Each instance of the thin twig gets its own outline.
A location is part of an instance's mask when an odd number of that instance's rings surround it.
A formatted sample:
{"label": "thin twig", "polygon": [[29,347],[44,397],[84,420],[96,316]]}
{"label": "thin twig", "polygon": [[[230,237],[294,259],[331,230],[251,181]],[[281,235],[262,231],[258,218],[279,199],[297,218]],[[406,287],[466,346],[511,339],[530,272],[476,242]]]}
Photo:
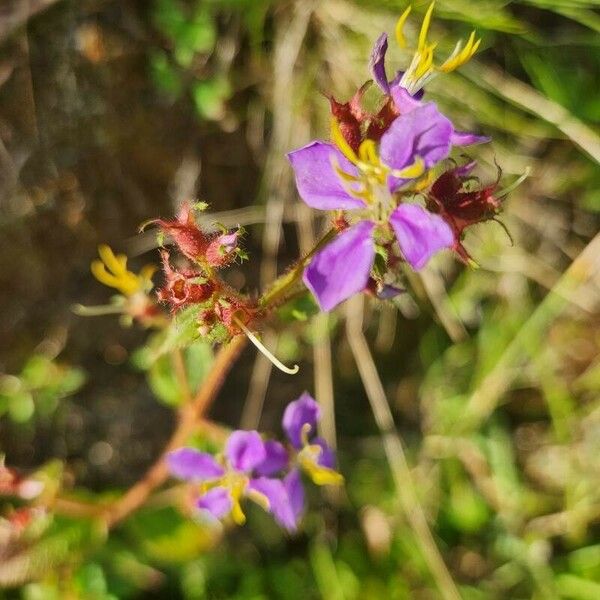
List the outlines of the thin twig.
{"label": "thin twig", "polygon": [[178,424],[165,449],[157,461],[152,465],[143,478],[130,488],[122,497],[107,508],[104,515],[107,525],[111,527],[117,524],[143,504],[151,493],[155,489],[165,481],[168,475],[168,471],[164,458],[167,453],[183,445],[196,426],[199,418],[203,416],[208,408],[215,398],[223,383],[228,372],[244,347],[247,341],[246,336],[238,335],[227,345],[221,348],[215,359],[212,369],[191,402],[183,405],[179,414]]}
{"label": "thin twig", "polygon": [[460,600],[460,594],[445,564],[429,528],[425,514],[419,501],[410,469],[404,451],[401,439],[396,429],[381,380],[363,332],[363,296],[357,295],[347,303],[346,330],[348,341],[353,354],[376,422],[382,436],[384,448],[392,474],[397,494],[406,518],[414,533],[424,558],[443,598],[447,600]]}

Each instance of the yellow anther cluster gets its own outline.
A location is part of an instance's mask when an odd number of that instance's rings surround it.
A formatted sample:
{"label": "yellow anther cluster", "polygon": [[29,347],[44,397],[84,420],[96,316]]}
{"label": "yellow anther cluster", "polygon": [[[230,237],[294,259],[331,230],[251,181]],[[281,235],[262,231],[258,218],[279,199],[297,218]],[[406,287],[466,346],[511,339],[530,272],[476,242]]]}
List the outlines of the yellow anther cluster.
{"label": "yellow anther cluster", "polygon": [[144,267],[141,271],[139,275],[127,270],[127,257],[124,255],[115,255],[110,247],[106,245],[99,245],[98,252],[101,260],[96,260],[91,263],[91,271],[95,278],[103,284],[116,289],[126,296],[131,296],[140,291],[149,291],[152,287],[152,276],[155,271],[155,267],[151,265]]}
{"label": "yellow anther cluster", "polygon": [[412,165],[400,170],[392,169],[383,163],[378,155],[376,141],[369,139],[364,140],[360,145],[357,153],[352,149],[345,139],[337,121],[333,118],[331,129],[332,140],[345,157],[356,166],[359,172],[357,176],[345,172],[334,159],[333,167],[341,181],[349,186],[344,189],[351,195],[362,200],[367,204],[371,204],[375,202],[378,196],[374,191],[376,187],[385,187],[388,175],[405,179],[412,179],[420,177],[424,172],[424,162],[418,157]]}
{"label": "yellow anther cluster", "polygon": [[[456,69],[468,61],[475,54],[482,40],[476,39],[474,30],[470,35],[465,45],[459,39],[453,51],[440,66],[434,64],[434,51],[437,44],[428,42],[427,36],[435,3],[432,1],[425,15],[420,31],[416,50],[410,65],[399,83],[412,94],[418,91],[439,72],[447,73]],[[395,30],[396,38],[399,46],[403,48],[407,46],[404,30],[404,26],[411,11],[410,5],[399,18]]]}

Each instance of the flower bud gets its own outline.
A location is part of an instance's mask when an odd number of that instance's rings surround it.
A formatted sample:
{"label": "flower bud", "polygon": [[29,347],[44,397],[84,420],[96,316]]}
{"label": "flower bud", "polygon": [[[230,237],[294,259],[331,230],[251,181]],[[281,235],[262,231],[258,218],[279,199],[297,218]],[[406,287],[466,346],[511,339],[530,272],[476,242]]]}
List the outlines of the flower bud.
{"label": "flower bud", "polygon": [[232,263],[235,259],[237,255],[239,231],[235,231],[231,233],[226,233],[219,235],[211,241],[206,250],[205,257],[208,264],[212,267],[218,268],[226,266]]}

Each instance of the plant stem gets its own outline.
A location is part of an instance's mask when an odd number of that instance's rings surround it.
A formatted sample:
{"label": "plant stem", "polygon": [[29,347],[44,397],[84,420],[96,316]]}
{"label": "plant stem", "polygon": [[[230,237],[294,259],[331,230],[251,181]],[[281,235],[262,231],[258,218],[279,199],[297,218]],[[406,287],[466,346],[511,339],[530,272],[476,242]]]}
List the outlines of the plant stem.
{"label": "plant stem", "polygon": [[347,302],[347,337],[359,371],[377,425],[382,435],[384,448],[391,471],[398,497],[406,518],[415,536],[425,560],[442,596],[446,600],[460,600],[460,594],[445,564],[429,528],[425,514],[419,501],[410,469],[404,451],[401,439],[396,429],[392,414],[374,361],[362,330],[363,322],[363,297],[358,295]]}
{"label": "plant stem", "polygon": [[239,355],[246,343],[246,337],[239,335],[232,339],[229,344],[221,348],[216,357],[213,367],[197,393],[190,403],[182,405],[179,415],[179,422],[160,458],[152,465],[143,478],[134,485],[118,500],[109,506],[104,515],[109,527],[113,527],[144,503],[152,491],[164,482],[168,475],[167,465],[164,459],[167,453],[183,445],[194,430],[198,419],[203,415],[215,398],[222,385],[229,370]]}
{"label": "plant stem", "polygon": [[[194,431],[221,388],[226,376],[249,339],[244,335],[237,335],[225,346],[221,347],[216,357],[211,370],[196,394],[192,396],[187,375],[183,354],[179,351],[174,352],[172,358],[174,370],[186,400],[181,406],[178,417],[178,424],[164,450],[142,478],[131,487],[117,500],[108,504],[100,505],[63,497],[58,497],[53,504],[53,510],[75,517],[102,517],[110,529],[119,523],[145,503],[150,494],[166,480],[169,473],[164,459],[169,452],[185,444],[188,438]],[[270,307],[282,300],[288,290],[300,279],[307,261],[336,234],[335,229],[330,229],[317,243],[314,248],[287,273],[281,276],[261,298],[259,303],[265,308]]]}
{"label": "plant stem", "polygon": [[270,289],[265,292],[259,300],[259,306],[266,307],[272,306],[281,302],[285,295],[300,279],[307,263],[321,247],[328,243],[336,234],[336,230],[331,227],[325,234],[316,244],[310,252],[296,263],[294,267],[286,273],[277,279]]}

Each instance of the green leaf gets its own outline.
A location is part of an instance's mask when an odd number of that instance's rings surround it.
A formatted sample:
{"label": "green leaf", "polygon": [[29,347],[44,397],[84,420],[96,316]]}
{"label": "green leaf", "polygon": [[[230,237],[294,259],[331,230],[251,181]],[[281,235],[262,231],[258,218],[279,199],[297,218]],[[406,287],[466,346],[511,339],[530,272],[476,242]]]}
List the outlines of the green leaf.
{"label": "green leaf", "polygon": [[33,398],[30,392],[24,391],[14,395],[8,400],[8,413],[12,420],[17,423],[26,423],[32,418],[35,411],[35,406]]}
{"label": "green leaf", "polygon": [[[174,367],[173,357],[169,353],[161,356],[150,365],[148,372],[148,382],[152,391],[159,401],[171,407],[178,406],[185,398],[182,386]],[[213,352],[211,346],[203,341],[197,341],[183,351],[184,363],[190,391],[193,395],[210,370],[213,358]]]}
{"label": "green leaf", "polygon": [[179,74],[171,64],[167,55],[161,51],[154,51],[150,57],[150,64],[151,76],[156,86],[163,92],[175,98],[180,97],[182,90],[182,82]]}
{"label": "green leaf", "polygon": [[224,76],[198,81],[192,87],[191,92],[198,116],[208,119],[217,120],[223,116],[224,110],[224,103],[231,94],[231,87],[228,81]]}

